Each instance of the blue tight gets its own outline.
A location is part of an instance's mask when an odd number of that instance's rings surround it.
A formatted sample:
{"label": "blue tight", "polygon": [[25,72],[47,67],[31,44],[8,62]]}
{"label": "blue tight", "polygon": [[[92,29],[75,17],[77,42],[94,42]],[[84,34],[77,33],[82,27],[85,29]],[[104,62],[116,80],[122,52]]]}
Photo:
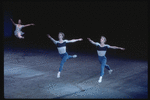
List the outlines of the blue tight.
{"label": "blue tight", "polygon": [[100,76],[103,76],[104,74],[104,68],[108,69],[109,71],[110,69],[109,65],[106,64],[107,60],[108,59],[104,56],[98,56],[99,61],[101,65],[101,71]]}
{"label": "blue tight", "polygon": [[62,62],[61,60],[59,71],[61,72],[63,68],[64,63],[69,59],[74,57],[70,55],[68,55],[67,51],[66,53],[62,54],[59,54],[62,59]]}

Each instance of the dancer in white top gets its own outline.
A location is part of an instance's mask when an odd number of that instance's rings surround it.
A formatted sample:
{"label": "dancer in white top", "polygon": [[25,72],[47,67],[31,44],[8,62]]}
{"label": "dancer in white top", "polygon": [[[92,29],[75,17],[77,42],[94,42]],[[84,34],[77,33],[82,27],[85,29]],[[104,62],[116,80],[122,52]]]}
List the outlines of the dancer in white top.
{"label": "dancer in white top", "polygon": [[10,19],[15,26],[16,26],[16,31],[15,29],[14,34],[17,38],[21,39],[25,39],[24,38],[22,35],[25,33],[20,30],[24,27],[30,26],[35,24],[31,23],[33,24],[21,25],[21,20],[19,18],[18,23],[19,24],[13,23],[15,22],[11,19]]}
{"label": "dancer in white top", "polygon": [[74,56],[68,55],[68,53],[66,51],[66,43],[73,43],[78,41],[82,41],[83,39],[82,38],[69,40],[63,40],[65,35],[63,34],[65,33],[59,32],[58,36],[59,40],[60,41],[57,41],[54,39],[49,35],[47,35],[49,39],[50,38],[52,40],[57,47],[59,54],[62,59],[61,63],[60,64],[59,72],[57,74],[57,78],[61,77],[60,76],[60,74],[63,68],[64,63],[68,60],[66,59],[75,58],[78,56],[76,55],[72,55]]}
{"label": "dancer in white top", "polygon": [[107,39],[103,36],[101,36],[100,41],[100,43],[96,42],[95,42],[89,38],[86,38],[94,45],[96,45],[98,57],[99,61],[101,65],[101,70],[100,77],[98,81],[100,84],[102,82],[102,78],[104,74],[104,68],[108,69],[109,74],[111,74],[112,71],[114,71],[110,69],[109,65],[106,64],[107,60],[107,58],[105,56],[106,52],[108,48],[117,49],[125,50],[125,48],[123,48],[115,46],[111,46],[107,44],[105,44],[106,40]]}

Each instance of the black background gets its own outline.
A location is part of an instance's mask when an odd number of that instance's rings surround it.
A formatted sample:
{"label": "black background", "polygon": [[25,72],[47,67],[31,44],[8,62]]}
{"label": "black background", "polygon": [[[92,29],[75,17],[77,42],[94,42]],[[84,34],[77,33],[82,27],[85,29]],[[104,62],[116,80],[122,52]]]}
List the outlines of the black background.
{"label": "black background", "polygon": [[[113,50],[109,49],[107,54],[117,55],[131,57],[146,59],[148,58],[147,54],[148,50],[148,1],[144,0],[136,1],[131,0],[127,1],[123,0],[119,1],[114,1],[108,0],[110,1],[94,0],[78,0],[74,1],[70,0],[57,0],[43,1],[2,1],[2,7],[3,13],[6,11],[11,13],[13,21],[17,23],[19,18],[20,20],[21,18],[22,24],[26,24],[33,23],[36,25],[24,28],[22,30],[25,34],[25,40],[16,40],[19,41],[23,41],[27,43],[25,44],[33,47],[37,46],[41,48],[56,48],[54,44],[47,38],[46,34],[50,34],[54,39],[58,40],[58,32],[65,32],[65,39],[69,39],[67,40],[78,38],[83,38],[83,41],[74,43],[68,44],[68,51],[83,52],[92,52],[96,53],[96,48],[87,40],[87,36],[96,42],[99,42],[101,35],[105,36],[107,39],[106,45],[107,44],[114,46],[124,47],[126,49],[125,51],[117,50]],[[15,41],[16,39],[14,36],[10,38]],[[13,25],[13,31],[16,29]]]}

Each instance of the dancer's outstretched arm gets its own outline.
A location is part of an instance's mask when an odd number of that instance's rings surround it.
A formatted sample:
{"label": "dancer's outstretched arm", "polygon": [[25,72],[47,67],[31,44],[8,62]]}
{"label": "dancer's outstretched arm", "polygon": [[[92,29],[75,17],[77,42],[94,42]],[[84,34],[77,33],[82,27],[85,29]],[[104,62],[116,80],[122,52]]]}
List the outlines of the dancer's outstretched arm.
{"label": "dancer's outstretched arm", "polygon": [[78,41],[82,41],[84,39],[80,38],[78,39],[67,40],[68,43],[73,43]]}
{"label": "dancer's outstretched arm", "polygon": [[108,48],[116,49],[125,50],[125,48],[115,46],[111,46]]}
{"label": "dancer's outstretched arm", "polygon": [[15,22],[10,18],[10,19],[14,25],[17,23],[13,23]]}
{"label": "dancer's outstretched arm", "polygon": [[95,42],[89,38],[86,38],[94,45],[96,45],[96,42]]}
{"label": "dancer's outstretched arm", "polygon": [[30,26],[35,24],[32,23],[31,24],[27,24],[23,26],[25,27]]}
{"label": "dancer's outstretched arm", "polygon": [[52,38],[49,34],[47,34],[48,38],[49,38],[54,42],[52,43],[56,44],[56,40]]}

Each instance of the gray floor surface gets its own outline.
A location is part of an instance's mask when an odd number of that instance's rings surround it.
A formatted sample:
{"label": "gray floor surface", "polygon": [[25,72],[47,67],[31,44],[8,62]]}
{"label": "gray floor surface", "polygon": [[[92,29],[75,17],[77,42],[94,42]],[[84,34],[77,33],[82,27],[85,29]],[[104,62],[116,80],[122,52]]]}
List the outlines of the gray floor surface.
{"label": "gray floor surface", "polygon": [[140,60],[124,59],[112,57],[107,56],[107,63],[113,71],[112,74],[109,74],[107,69],[105,69],[104,77],[103,78],[102,83],[97,83],[100,75],[100,64],[97,55],[93,55],[85,53],[84,54],[77,52],[78,53],[72,52],[68,52],[68,54],[72,55],[77,53],[78,57],[74,59],[70,59],[65,63],[59,79],[56,77],[59,67],[61,60],[60,56],[58,54],[57,50],[48,50],[38,49],[27,51],[29,50],[23,52],[17,49],[13,49],[13,50],[9,48],[8,50],[4,50],[4,98],[34,98],[34,99],[38,98],[42,99],[47,98],[101,98],[148,98],[148,61]]}

